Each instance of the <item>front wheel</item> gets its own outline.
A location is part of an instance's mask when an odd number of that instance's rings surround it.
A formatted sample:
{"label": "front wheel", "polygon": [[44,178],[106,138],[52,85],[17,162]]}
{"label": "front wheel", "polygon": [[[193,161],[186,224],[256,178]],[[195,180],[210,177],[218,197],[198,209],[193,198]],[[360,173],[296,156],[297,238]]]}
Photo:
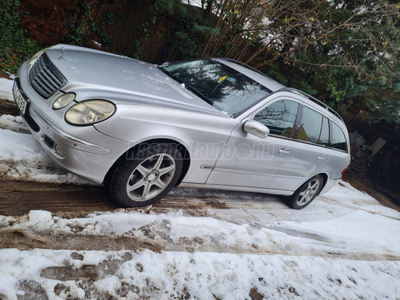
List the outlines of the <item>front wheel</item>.
{"label": "front wheel", "polygon": [[312,202],[319,193],[323,186],[323,181],[322,176],[316,175],[303,184],[292,196],[287,197],[287,203],[291,208],[299,210],[304,208]]}
{"label": "front wheel", "polygon": [[139,149],[138,153],[134,159],[124,159],[117,167],[110,181],[110,186],[111,196],[118,202],[126,207],[136,207],[149,205],[154,203],[159,200],[169,192],[174,187],[178,180],[182,171],[183,163],[181,153],[174,144],[155,144],[142,150]]}

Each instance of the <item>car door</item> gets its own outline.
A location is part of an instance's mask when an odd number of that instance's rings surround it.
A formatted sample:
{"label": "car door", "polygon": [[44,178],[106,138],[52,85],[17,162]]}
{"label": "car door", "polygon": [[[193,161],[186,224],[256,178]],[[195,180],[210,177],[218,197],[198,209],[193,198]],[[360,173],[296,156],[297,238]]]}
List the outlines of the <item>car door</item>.
{"label": "car door", "polygon": [[[217,161],[207,181],[207,184],[215,185],[238,186],[264,189],[269,187],[274,178],[278,175],[282,166],[287,160],[289,156],[292,141],[291,136],[300,106],[298,102],[284,98],[278,97],[250,113],[233,131],[227,144]],[[247,133],[243,129],[244,122],[249,119],[253,119],[262,123],[270,129],[270,133],[268,137],[263,139]]]}
{"label": "car door", "polygon": [[297,124],[296,125],[296,130],[293,134],[293,142],[290,148],[290,154],[288,158],[282,166],[279,173],[271,184],[271,188],[278,189],[282,189],[294,191],[304,182],[319,172],[328,162],[331,158],[333,152],[329,149],[330,133],[330,123],[328,119],[319,112],[304,104],[301,108]]}

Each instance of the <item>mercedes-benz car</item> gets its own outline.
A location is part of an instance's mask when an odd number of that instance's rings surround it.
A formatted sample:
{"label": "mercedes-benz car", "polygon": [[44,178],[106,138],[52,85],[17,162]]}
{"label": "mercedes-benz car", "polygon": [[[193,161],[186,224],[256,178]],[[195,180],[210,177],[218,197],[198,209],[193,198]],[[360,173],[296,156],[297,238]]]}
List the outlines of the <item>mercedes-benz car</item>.
{"label": "mercedes-benz car", "polygon": [[290,207],[297,209],[305,208],[317,195],[328,191],[340,178],[350,161],[348,132],[340,115],[322,102],[301,91],[286,87],[248,65],[230,59],[216,58],[195,59],[158,65],[101,51],[68,45],[56,45],[39,52],[20,67],[13,88],[14,99],[32,134],[55,162],[67,170],[98,184],[104,184],[109,188],[111,197],[126,207],[144,206],[158,201],[176,186],[253,192],[282,195]]}

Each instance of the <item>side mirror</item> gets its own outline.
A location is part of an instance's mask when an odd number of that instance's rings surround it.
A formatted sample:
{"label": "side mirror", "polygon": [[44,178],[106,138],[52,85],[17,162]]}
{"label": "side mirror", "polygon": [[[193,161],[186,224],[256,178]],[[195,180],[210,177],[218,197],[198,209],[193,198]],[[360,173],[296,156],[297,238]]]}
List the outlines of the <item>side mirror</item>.
{"label": "side mirror", "polygon": [[268,136],[270,131],[268,127],[257,121],[253,120],[249,120],[245,122],[243,126],[243,130],[248,133],[264,139],[265,138]]}

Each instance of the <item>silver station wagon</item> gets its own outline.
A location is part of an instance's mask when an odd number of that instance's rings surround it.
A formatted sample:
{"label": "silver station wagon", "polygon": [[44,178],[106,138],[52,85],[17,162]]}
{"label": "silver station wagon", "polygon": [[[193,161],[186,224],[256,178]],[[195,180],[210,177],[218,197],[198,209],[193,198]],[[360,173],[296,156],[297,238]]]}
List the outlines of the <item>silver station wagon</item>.
{"label": "silver station wagon", "polygon": [[110,190],[111,197],[126,207],[144,206],[158,201],[175,186],[255,192],[282,195],[290,207],[297,209],[305,208],[318,194],[326,192],[339,180],[350,161],[348,132],[342,118],[333,110],[323,103],[301,91],[283,86],[264,74],[242,63],[228,59],[197,59],[157,65],[100,51],[69,45],[57,45],[41,51],[20,67],[13,89],[15,101],[32,134],[55,162],[67,170],[98,184],[104,183]]}

